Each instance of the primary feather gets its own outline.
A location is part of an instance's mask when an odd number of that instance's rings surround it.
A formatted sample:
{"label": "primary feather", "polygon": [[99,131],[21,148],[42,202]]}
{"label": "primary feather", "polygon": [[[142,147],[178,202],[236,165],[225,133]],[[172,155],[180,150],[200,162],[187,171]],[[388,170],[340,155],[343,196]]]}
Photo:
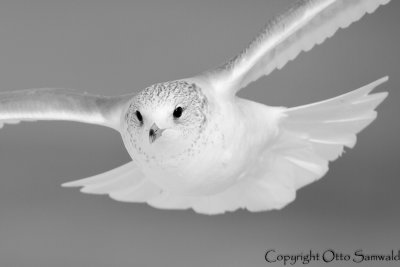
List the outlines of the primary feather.
{"label": "primary feather", "polygon": [[[382,92],[373,94],[369,94],[374,88],[387,81],[389,77],[384,77],[375,82],[343,95],[327,100],[308,105],[290,108],[285,112],[286,118],[282,120],[280,127],[282,129],[281,140],[276,142],[275,146],[272,150],[281,156],[283,160],[290,162],[296,170],[294,173],[298,176],[295,188],[297,189],[313,181],[322,177],[328,168],[328,162],[336,159],[343,152],[344,146],[351,148],[356,144],[356,134],[370,124],[376,117],[376,113],[375,109],[387,96],[387,92]],[[302,178],[303,171],[309,172]],[[290,142],[285,141],[286,138],[291,138]]]}
{"label": "primary feather", "polygon": [[302,51],[309,51],[315,44],[320,44],[325,40],[330,37],[340,28],[346,28],[353,22],[358,20],[367,13],[372,13],[381,5],[387,4],[390,0],[300,0],[287,11],[271,20],[267,24],[258,36],[251,42],[249,46],[238,55],[230,60],[219,68],[206,72],[202,76],[212,84],[215,90],[221,93],[230,95],[234,94],[239,90],[264,75],[267,75],[275,69],[280,69],[289,61],[294,59]]}

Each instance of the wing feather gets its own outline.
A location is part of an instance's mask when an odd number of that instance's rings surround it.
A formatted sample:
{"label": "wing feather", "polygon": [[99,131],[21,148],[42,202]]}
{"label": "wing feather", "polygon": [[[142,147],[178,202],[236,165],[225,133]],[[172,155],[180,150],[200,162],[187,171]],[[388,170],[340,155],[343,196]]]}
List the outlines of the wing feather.
{"label": "wing feather", "polygon": [[[352,92],[328,100],[289,109],[285,112],[287,117],[283,119],[280,126],[282,134],[275,147],[272,151],[281,160],[288,161],[296,166],[296,170],[295,175],[301,169],[308,171],[310,174],[302,179],[295,178],[296,182],[295,190],[309,183],[322,177],[328,169],[328,162],[337,159],[342,153],[345,146],[352,148],[356,142],[356,135],[372,122],[376,117],[376,113],[375,109],[387,96],[387,92],[382,92],[371,94],[370,93],[374,88],[388,80],[387,76]],[[286,144],[281,146],[278,144]]]}
{"label": "wing feather", "polygon": [[381,5],[386,4],[391,0],[300,0],[291,8],[286,12],[268,22],[266,26],[256,38],[251,42],[249,46],[238,55],[230,60],[225,64],[213,70],[203,73],[200,77],[207,80],[212,84],[214,89],[221,93],[230,95],[235,93],[257,79],[264,75],[267,75],[275,69],[281,69],[287,62],[296,58],[300,52],[309,50],[317,44],[321,44],[325,40],[333,35],[340,28],[345,28],[354,22],[360,19],[364,14],[373,12]]}
{"label": "wing feather", "polygon": [[124,103],[131,97],[127,96],[109,97],[77,92],[70,89],[61,89],[43,88],[41,89],[31,89],[0,93],[0,129],[4,123],[17,123],[21,121],[50,120],[67,120],[100,125],[110,127],[114,129],[119,130],[121,114]]}
{"label": "wing feather", "polygon": [[149,180],[140,170],[133,161],[131,161],[121,166],[109,171],[87,178],[75,181],[64,183],[62,187],[82,187],[80,192],[91,194],[107,194],[114,200],[126,202],[146,202],[156,197],[161,193],[161,189]]}

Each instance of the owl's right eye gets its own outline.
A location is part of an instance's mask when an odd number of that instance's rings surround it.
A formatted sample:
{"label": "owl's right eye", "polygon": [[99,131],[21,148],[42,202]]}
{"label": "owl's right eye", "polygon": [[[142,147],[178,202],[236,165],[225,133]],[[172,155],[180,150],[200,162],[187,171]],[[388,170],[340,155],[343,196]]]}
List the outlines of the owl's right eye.
{"label": "owl's right eye", "polygon": [[140,112],[140,111],[137,110],[135,113],[137,118],[139,121],[140,122],[142,123],[143,122],[143,118]]}

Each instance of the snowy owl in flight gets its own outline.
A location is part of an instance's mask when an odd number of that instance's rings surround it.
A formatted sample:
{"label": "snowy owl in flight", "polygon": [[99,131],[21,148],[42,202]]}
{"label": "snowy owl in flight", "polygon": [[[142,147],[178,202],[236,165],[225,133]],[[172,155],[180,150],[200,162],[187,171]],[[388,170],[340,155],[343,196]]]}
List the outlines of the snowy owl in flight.
{"label": "snowy owl in flight", "polygon": [[206,71],[194,77],[154,84],[135,94],[109,97],[94,95],[63,89],[30,89],[0,94],[0,125],[22,121],[49,120],[67,120],[102,125],[118,130],[133,161],[99,175],[62,184],[66,187],[81,187],[82,193],[105,194],[118,201],[135,202],[144,202],[154,207],[164,209],[192,209],[201,214],[216,214],[243,209],[256,212],[282,208],[295,199],[296,190],[323,177],[328,170],[328,163],[338,158],[343,151],[344,146],[352,148],[356,142],[356,135],[376,118],[375,108],[388,96],[386,92],[369,94],[375,87],[387,81],[385,77],[363,87],[332,99],[293,108],[273,107],[240,98],[235,94],[250,83],[282,67],[302,51],[307,51],[331,36],[340,28],[345,28],[365,14],[374,12],[380,5],[386,4],[391,0],[300,0],[283,14],[269,21],[260,34],[239,54],[220,67]]}

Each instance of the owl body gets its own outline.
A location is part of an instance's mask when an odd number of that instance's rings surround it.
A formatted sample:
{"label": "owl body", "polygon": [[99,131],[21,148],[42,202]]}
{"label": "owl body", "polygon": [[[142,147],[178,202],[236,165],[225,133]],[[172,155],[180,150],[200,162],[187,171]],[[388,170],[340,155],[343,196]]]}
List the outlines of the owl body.
{"label": "owl body", "polygon": [[[143,129],[132,123],[130,118],[135,117],[136,110],[140,108],[131,103],[122,117],[122,125],[127,131],[123,131],[122,138],[132,159],[147,177],[164,190],[183,195],[204,195],[213,194],[224,191],[239,180],[249,176],[249,170],[256,171],[258,164],[262,164],[264,169],[265,162],[259,160],[267,148],[268,144],[277,133],[277,124],[281,108],[271,107],[251,101],[236,97],[229,101],[214,101],[219,96],[211,95],[210,85],[190,79],[152,85],[141,92],[149,98],[149,94],[159,97],[168,96],[170,91],[178,91],[178,86],[187,99],[190,94],[194,99],[188,105],[198,105],[199,112],[203,115],[195,118],[202,124],[185,134],[177,135],[173,129],[167,129],[156,142],[150,143],[147,139],[147,133],[151,124],[158,119],[153,117],[156,109],[161,114],[169,114],[170,107],[157,105],[150,111],[153,115],[149,123],[144,122]],[[167,121],[166,117],[160,117],[160,121]],[[192,92],[185,92],[188,88]]]}

